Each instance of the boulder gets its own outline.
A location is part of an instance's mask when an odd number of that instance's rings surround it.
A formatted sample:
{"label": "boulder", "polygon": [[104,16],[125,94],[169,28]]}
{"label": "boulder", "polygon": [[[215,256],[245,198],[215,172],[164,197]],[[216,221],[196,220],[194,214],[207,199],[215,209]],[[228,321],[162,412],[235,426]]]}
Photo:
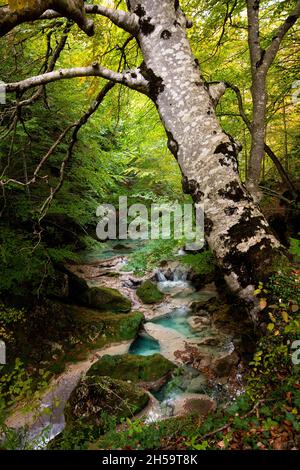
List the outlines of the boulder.
{"label": "boulder", "polygon": [[70,300],[77,304],[82,305],[102,311],[107,311],[117,313],[128,313],[131,309],[131,301],[117,290],[109,287],[89,287],[88,283],[84,279],[65,267],[69,280],[69,296]]}
{"label": "boulder", "polygon": [[210,320],[208,317],[202,316],[204,317],[194,316],[189,316],[187,320],[190,327],[196,332],[200,332],[207,328],[210,324]]}
{"label": "boulder", "polygon": [[232,368],[237,365],[239,361],[239,357],[235,351],[231,352],[230,352],[223,354],[223,355],[216,358],[212,361],[211,368],[214,374],[218,377],[222,377],[229,376]]}
{"label": "boulder", "polygon": [[189,384],[187,388],[187,392],[190,393],[196,393],[203,392],[203,391],[206,386],[208,382],[207,378],[204,375],[200,374],[200,375],[192,379]]}
{"label": "boulder", "polygon": [[137,290],[137,294],[140,300],[145,304],[152,304],[160,302],[163,300],[164,296],[159,290],[156,285],[156,284],[149,280],[147,280],[141,284],[138,288]]}
{"label": "boulder", "polygon": [[124,296],[117,290],[112,288],[104,287],[94,287],[89,289],[89,304],[92,308],[96,308],[100,310],[109,311],[117,313],[125,313],[131,311],[131,302],[128,298]]}
{"label": "boulder", "polygon": [[218,337],[214,336],[210,336],[206,337],[197,341],[198,346],[210,346],[215,347],[219,345],[221,340]]}
{"label": "boulder", "polygon": [[177,351],[185,351],[186,348],[187,338],[176,330],[151,322],[144,323],[144,329],[149,336],[155,340],[159,342],[160,349],[162,355],[168,359],[173,362],[183,362],[177,355]]}
{"label": "boulder", "polygon": [[66,272],[68,276],[69,282],[69,296],[70,300],[76,303],[83,305],[89,305],[89,287],[86,281],[82,277],[78,276],[66,268]]}
{"label": "boulder", "polygon": [[127,354],[113,356],[105,355],[94,364],[92,366],[86,375],[104,376],[139,383],[146,388],[150,390],[156,389],[162,386],[168,379],[173,371],[176,367],[174,364],[160,354],[155,354],[148,356],[139,356]]}
{"label": "boulder", "polygon": [[65,418],[67,427],[78,425],[77,420],[80,420],[80,424],[84,426],[88,425],[102,428],[105,413],[116,418],[118,422],[122,418],[131,417],[143,409],[147,404],[149,400],[149,395],[143,390],[130,383],[105,376],[92,376],[90,375],[83,378],[71,394],[65,408]]}
{"label": "boulder", "polygon": [[177,398],[174,402],[174,416],[182,416],[191,414],[195,414],[201,417],[206,417],[208,414],[216,409],[216,403],[213,399],[206,395],[187,393]]}

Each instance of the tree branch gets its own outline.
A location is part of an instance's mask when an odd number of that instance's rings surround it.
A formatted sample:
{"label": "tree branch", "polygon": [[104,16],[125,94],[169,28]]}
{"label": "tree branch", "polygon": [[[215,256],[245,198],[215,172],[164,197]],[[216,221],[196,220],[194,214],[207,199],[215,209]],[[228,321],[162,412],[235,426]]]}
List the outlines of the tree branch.
{"label": "tree branch", "polygon": [[[74,148],[77,142],[78,138],[78,134],[80,130],[88,121],[91,116],[96,112],[106,96],[110,90],[114,87],[115,83],[110,81],[103,87],[97,96],[95,100],[90,106],[89,108],[79,120],[72,125],[68,126],[68,127],[61,135],[59,139],[62,140],[70,128],[74,127],[72,134],[71,140],[68,147],[67,153],[65,157],[62,162],[60,169],[60,174],[58,183],[55,188],[51,188],[50,194],[42,206],[40,210],[41,217],[39,219],[39,223],[45,215],[45,212],[51,203],[57,193],[61,188],[63,184],[66,166],[72,157]],[[41,163],[39,166],[41,167]]]}
{"label": "tree branch", "polygon": [[220,100],[226,91],[227,86],[225,82],[211,82],[209,85],[209,92],[213,102],[215,108],[218,104]]}
{"label": "tree branch", "polygon": [[266,51],[264,58],[264,62],[268,69],[272,64],[278,51],[281,43],[284,37],[300,16],[300,0],[298,1],[294,9],[279,28],[279,29],[274,31],[273,35],[273,39],[271,44]]}
{"label": "tree branch", "polygon": [[[71,23],[67,22],[66,26],[64,29],[63,33],[57,46],[55,49],[45,72],[51,72],[53,71],[62,51],[66,44],[69,32],[71,28]],[[43,94],[44,89],[42,85],[31,97],[22,101],[18,102],[16,106],[16,110],[24,106],[28,106],[32,104],[38,100]]]}
{"label": "tree branch", "polygon": [[18,82],[10,83],[6,84],[6,92],[8,93],[15,92],[20,93],[32,88],[36,87],[60,80],[69,79],[79,77],[100,77],[111,81],[115,83],[119,83],[147,95],[149,91],[148,82],[142,75],[139,68],[124,71],[120,73],[100,66],[99,64],[95,62],[91,66],[58,70],[32,77],[26,79]]}
{"label": "tree branch", "polygon": [[[129,13],[125,11],[121,10],[117,10],[97,5],[85,5],[84,9],[86,14],[90,14],[99,15],[109,18],[115,25],[121,28],[126,31],[132,35],[136,35],[138,31],[139,27],[138,18],[134,13]],[[46,19],[48,20],[57,18],[61,16],[57,11],[53,10],[47,10],[41,15],[39,19]]]}
{"label": "tree branch", "polygon": [[94,30],[93,21],[87,18],[84,6],[84,0],[39,0],[25,1],[23,6],[21,6],[13,0],[9,0],[7,5],[0,8],[0,37],[5,35],[15,27],[20,24],[27,22],[38,20],[48,9],[52,9],[59,13],[59,16],[63,16],[76,22],[81,29],[88,35],[90,36],[94,34]]}
{"label": "tree branch", "polygon": [[94,26],[93,21],[87,18],[87,14],[100,15],[108,18],[117,26],[128,32],[132,35],[136,35],[139,29],[138,16],[135,14],[98,5],[84,5],[84,0],[32,0],[32,5],[26,5],[22,8],[17,8],[12,6],[12,0],[8,6],[0,7],[0,37],[5,35],[15,27],[25,22],[30,22],[40,20],[51,20],[56,18],[65,17],[76,22],[81,29],[89,36],[94,35]]}

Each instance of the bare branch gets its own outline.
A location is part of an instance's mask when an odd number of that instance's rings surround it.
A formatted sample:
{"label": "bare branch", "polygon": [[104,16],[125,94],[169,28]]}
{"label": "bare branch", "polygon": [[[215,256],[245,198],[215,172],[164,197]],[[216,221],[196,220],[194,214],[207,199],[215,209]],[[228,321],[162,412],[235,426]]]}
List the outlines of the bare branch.
{"label": "bare branch", "polygon": [[34,0],[31,2],[24,2],[23,8],[19,6],[15,8],[10,4],[0,8],[0,36],[3,36],[21,23],[34,21],[39,19],[49,8],[59,13],[59,16],[63,16],[76,22],[80,28],[90,36],[94,33],[93,21],[87,18],[84,6],[84,0]]}
{"label": "bare branch", "polygon": [[34,87],[36,87],[60,80],[69,79],[79,77],[100,77],[111,81],[115,83],[119,83],[147,95],[149,91],[148,86],[148,82],[142,75],[138,68],[119,73],[100,66],[99,64],[95,62],[91,66],[58,70],[39,75],[17,82],[6,84],[6,93],[15,92],[23,92]]}
{"label": "bare branch", "polygon": [[214,107],[216,107],[219,102],[219,101],[226,91],[226,89],[227,87],[225,82],[215,82],[217,83],[213,83],[209,84],[209,92],[213,101]]}
{"label": "bare branch", "polygon": [[[115,25],[121,28],[129,33],[133,35],[137,34],[139,29],[138,16],[133,13],[129,13],[122,10],[118,10],[97,5],[85,5],[84,9],[86,14],[90,14],[99,15],[109,18]],[[57,11],[53,10],[48,10],[38,19],[46,19],[48,20],[57,18],[61,16]]]}
{"label": "bare branch", "polygon": [[292,26],[296,23],[297,20],[300,16],[300,0],[298,1],[294,9],[279,28],[278,30],[274,31],[273,35],[273,39],[271,44],[266,51],[264,58],[264,61],[268,69],[272,64],[278,51],[281,43],[283,39]]}
{"label": "bare branch", "polygon": [[[68,34],[71,28],[71,24],[68,22],[64,30],[60,40],[57,46],[54,51],[53,55],[47,67],[46,72],[52,72],[54,69],[57,61],[66,44],[68,36]],[[16,109],[20,108],[24,106],[28,106],[32,104],[38,100],[43,94],[44,89],[42,85],[30,98],[24,100],[17,103],[16,108]]]}
{"label": "bare branch", "polygon": [[[40,210],[41,215],[39,223],[45,215],[45,212],[51,203],[57,193],[63,185],[65,169],[67,164],[72,157],[74,148],[77,142],[78,138],[78,134],[81,128],[87,123],[89,119],[97,110],[110,90],[114,87],[115,83],[109,81],[101,90],[94,101],[89,108],[79,120],[72,125],[67,128],[60,136],[60,140],[62,140],[70,128],[74,127],[66,156],[65,157],[62,162],[60,170],[59,182],[55,188],[51,188],[50,194],[42,206]],[[41,162],[39,166],[41,167]]]}

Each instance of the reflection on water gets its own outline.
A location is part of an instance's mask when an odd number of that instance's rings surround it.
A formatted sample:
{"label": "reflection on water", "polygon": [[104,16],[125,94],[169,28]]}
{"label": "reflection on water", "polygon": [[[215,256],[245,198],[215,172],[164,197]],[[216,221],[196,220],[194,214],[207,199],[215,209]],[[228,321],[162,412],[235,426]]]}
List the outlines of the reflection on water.
{"label": "reflection on water", "polygon": [[160,325],[164,327],[171,328],[177,331],[185,336],[189,338],[192,337],[197,336],[192,330],[187,322],[187,316],[190,310],[186,307],[183,307],[176,309],[164,316],[153,321],[153,323]]}

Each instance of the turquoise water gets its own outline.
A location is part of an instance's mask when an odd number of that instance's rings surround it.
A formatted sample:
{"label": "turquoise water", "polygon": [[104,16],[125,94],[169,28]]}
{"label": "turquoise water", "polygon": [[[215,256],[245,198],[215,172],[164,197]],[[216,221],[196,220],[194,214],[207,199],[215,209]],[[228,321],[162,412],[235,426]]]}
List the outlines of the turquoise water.
{"label": "turquoise water", "polygon": [[187,317],[188,311],[185,309],[178,309],[171,312],[163,317],[156,319],[158,320],[153,320],[153,323],[158,324],[164,327],[171,328],[177,331],[187,337],[195,336],[195,333],[191,329],[187,321]]}
{"label": "turquoise water", "polygon": [[143,336],[139,336],[132,344],[130,347],[129,352],[130,354],[146,356],[150,356],[151,355],[160,352],[160,347],[158,342],[150,338],[145,337]]}

